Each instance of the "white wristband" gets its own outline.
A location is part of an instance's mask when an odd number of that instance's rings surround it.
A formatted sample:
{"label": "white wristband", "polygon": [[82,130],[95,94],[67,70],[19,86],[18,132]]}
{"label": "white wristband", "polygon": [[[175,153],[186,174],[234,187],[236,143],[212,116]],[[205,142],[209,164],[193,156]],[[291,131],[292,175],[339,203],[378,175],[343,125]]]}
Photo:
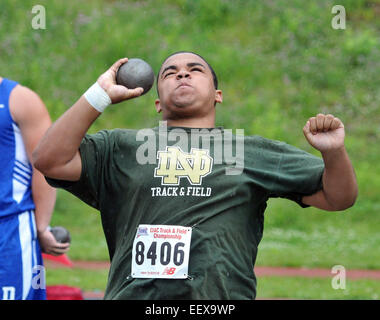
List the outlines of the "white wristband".
{"label": "white wristband", "polygon": [[95,108],[98,111],[102,113],[112,102],[110,98],[104,89],[96,82],[84,93],[84,96],[91,106]]}

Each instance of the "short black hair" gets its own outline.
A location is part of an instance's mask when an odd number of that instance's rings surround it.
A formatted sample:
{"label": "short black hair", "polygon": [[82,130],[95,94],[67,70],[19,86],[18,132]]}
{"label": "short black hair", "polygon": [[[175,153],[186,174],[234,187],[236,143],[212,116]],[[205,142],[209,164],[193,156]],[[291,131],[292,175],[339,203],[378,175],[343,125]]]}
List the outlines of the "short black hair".
{"label": "short black hair", "polygon": [[206,62],[212,74],[213,80],[214,85],[215,89],[218,89],[218,80],[215,72],[211,65],[209,64],[205,58],[198,54],[194,52],[190,51],[178,51],[171,54],[164,59],[158,72],[156,80],[156,87],[157,93],[159,96],[158,87],[158,80],[160,75],[160,71],[164,62],[172,56],[183,53],[190,53],[195,55],[199,57]]}

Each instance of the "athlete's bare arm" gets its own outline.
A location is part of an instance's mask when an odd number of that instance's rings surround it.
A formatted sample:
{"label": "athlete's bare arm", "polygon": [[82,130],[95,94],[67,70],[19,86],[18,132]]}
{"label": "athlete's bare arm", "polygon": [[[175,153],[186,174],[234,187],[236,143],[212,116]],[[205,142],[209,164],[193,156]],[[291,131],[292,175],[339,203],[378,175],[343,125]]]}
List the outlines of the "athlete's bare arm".
{"label": "athlete's bare arm", "polygon": [[[26,150],[27,155],[30,162],[33,150],[39,141],[51,124],[50,117],[44,104],[37,94],[31,90],[18,84],[10,95],[10,112],[13,119],[17,124],[20,129],[22,137]],[[69,248],[69,243],[62,244],[57,242],[51,232],[47,229],[51,219],[56,199],[56,190],[48,185],[40,171],[33,168],[32,181],[32,190],[33,200],[35,204],[35,215],[38,238],[43,252],[55,255],[64,254]]]}
{"label": "athlete's bare arm", "polygon": [[[49,177],[63,180],[78,181],[81,174],[82,165],[79,151],[79,147],[82,140],[92,123],[99,117],[101,113],[91,106],[83,95],[79,100],[58,119],[50,128],[44,136],[33,153],[33,159],[35,167],[39,169],[43,174]],[[113,104],[136,97],[140,96],[143,91],[142,87],[131,90],[116,84],[116,74],[119,67],[129,59],[125,58],[119,60],[109,69],[98,78],[97,82],[106,92],[110,98]]]}
{"label": "athlete's bare arm", "polygon": [[321,152],[324,161],[325,167],[323,175],[323,189],[320,191],[310,196],[304,196],[302,200],[304,204],[310,205],[324,210],[333,211],[337,211],[344,210],[350,207],[355,203],[358,193],[358,189],[354,170],[344,145],[344,139],[345,135],[344,126],[341,120],[331,115],[318,114],[317,116],[309,119],[303,129],[304,134],[307,140],[313,147]]}

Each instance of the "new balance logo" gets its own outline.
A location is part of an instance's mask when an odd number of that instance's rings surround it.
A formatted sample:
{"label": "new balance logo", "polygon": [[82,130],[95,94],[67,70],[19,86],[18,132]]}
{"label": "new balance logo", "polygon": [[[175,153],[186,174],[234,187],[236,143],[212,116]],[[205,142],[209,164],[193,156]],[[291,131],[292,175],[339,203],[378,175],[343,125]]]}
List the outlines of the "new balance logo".
{"label": "new balance logo", "polygon": [[173,275],[175,272],[176,268],[172,267],[174,268],[170,268],[166,267],[162,273],[162,275]]}

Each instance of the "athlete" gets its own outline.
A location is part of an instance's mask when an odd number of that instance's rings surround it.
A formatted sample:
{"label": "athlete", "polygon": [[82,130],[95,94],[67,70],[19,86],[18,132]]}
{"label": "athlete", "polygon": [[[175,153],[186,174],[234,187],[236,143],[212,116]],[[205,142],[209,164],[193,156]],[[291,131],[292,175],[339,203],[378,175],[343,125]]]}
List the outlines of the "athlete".
{"label": "athlete", "polygon": [[45,280],[41,251],[54,255],[65,253],[68,249],[69,244],[59,244],[48,229],[56,198],[56,190],[47,184],[42,174],[33,168],[31,164],[31,155],[39,140],[51,124],[50,118],[44,104],[35,92],[13,81],[0,77],[0,162],[1,166],[0,177],[0,300],[27,299],[46,299]]}
{"label": "athlete", "polygon": [[322,159],[285,143],[256,136],[233,135],[226,129],[215,127],[216,104],[221,103],[223,98],[215,73],[203,57],[190,52],[176,52],[164,61],[157,76],[158,98],[155,102],[156,111],[162,113],[163,122],[156,128],[141,130],[124,129],[104,130],[92,135],[85,133],[108,105],[141,96],[142,88],[129,89],[115,84],[116,71],[128,58],[120,59],[96,81],[76,103],[57,120],[45,135],[34,152],[34,165],[43,172],[52,186],[64,188],[100,211],[111,262],[105,299],[253,299],[256,295],[256,281],[254,267],[258,246],[263,234],[263,221],[267,200],[272,197],[283,197],[295,201],[303,207],[311,206],[330,211],[345,210],[354,204],[357,194],[355,174],[344,145],[344,127],[342,122],[334,116],[320,114],[307,120],[303,130],[307,141],[322,154]]}

